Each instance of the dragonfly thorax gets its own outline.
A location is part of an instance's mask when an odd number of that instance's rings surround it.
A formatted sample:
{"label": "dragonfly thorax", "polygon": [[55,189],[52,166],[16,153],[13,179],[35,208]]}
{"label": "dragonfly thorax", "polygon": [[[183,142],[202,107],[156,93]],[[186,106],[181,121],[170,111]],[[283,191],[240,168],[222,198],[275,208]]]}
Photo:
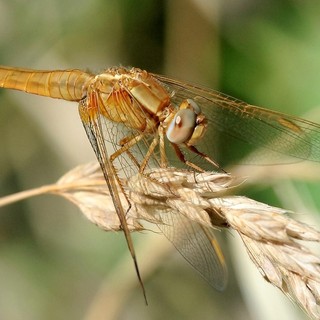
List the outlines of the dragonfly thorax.
{"label": "dragonfly thorax", "polygon": [[133,129],[145,132],[155,132],[159,122],[159,118],[165,108],[169,106],[170,102],[170,98],[168,93],[162,85],[153,77],[148,72],[135,68],[129,69],[121,68],[111,68],[101,74],[96,76],[94,85],[91,87],[99,98],[100,108],[100,112],[111,121],[121,123]]}

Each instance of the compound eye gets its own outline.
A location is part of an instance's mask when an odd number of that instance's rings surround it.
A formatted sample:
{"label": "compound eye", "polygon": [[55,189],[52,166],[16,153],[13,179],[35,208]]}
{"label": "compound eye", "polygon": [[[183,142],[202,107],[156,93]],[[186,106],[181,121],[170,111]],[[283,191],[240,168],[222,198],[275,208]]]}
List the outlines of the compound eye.
{"label": "compound eye", "polygon": [[195,112],[189,109],[182,109],[184,110],[179,110],[176,114],[174,118],[169,125],[167,131],[166,135],[169,141],[175,144],[179,144],[187,142],[192,135],[194,130],[196,126],[196,116]]}
{"label": "compound eye", "polygon": [[191,99],[188,99],[186,100],[189,106],[191,106],[188,108],[191,108],[195,113],[197,115],[201,113],[201,109],[200,108],[195,101]]}

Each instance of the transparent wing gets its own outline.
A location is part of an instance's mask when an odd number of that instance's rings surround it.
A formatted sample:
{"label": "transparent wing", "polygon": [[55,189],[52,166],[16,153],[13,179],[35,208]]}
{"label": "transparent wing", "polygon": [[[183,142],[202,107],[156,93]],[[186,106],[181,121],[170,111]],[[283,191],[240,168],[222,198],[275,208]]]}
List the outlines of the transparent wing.
{"label": "transparent wing", "polygon": [[86,132],[98,160],[103,173],[111,196],[114,204],[115,210],[119,218],[121,226],[120,226],[124,233],[129,250],[133,260],[136,272],[146,303],[147,302],[145,290],[140,273],[135,252],[134,247],[129,228],[127,224],[126,214],[130,206],[124,208],[125,204],[120,201],[119,190],[122,190],[122,186],[115,169],[109,158],[106,145],[104,139],[103,129],[105,125],[105,118],[99,113],[99,105],[97,101],[97,97],[94,92],[90,98],[90,104],[88,105],[85,101],[81,101],[79,105],[79,113]]}
{"label": "transparent wing", "polygon": [[180,253],[200,274],[209,284],[218,290],[222,291],[226,287],[227,279],[227,270],[224,259],[216,239],[213,233],[213,229],[205,227],[187,218],[180,213],[173,211],[158,211],[159,218],[163,223],[157,225],[161,231]]}
{"label": "transparent wing", "polygon": [[[189,84],[181,82],[158,75],[154,75],[171,93],[173,103],[179,106],[182,100],[190,98],[196,101],[208,120],[208,131],[198,145],[200,151],[205,152],[214,159],[219,161],[218,152],[228,156],[230,152],[230,143],[235,142],[240,157],[252,152],[257,147],[263,147],[267,151],[263,153],[263,159],[257,159],[257,164],[265,164],[287,162],[295,162],[304,159],[315,161],[320,161],[320,125],[306,120],[250,105],[218,92]],[[281,157],[281,155],[287,155],[287,158]]]}
{"label": "transparent wing", "polygon": [[[305,159],[320,161],[320,125],[301,119],[249,105],[220,93],[156,75],[152,75],[166,88],[170,96],[171,102],[177,109],[184,99],[193,99],[200,107],[208,122],[208,130],[197,146],[200,152],[206,153],[210,158],[217,161],[223,167],[224,163],[220,161],[220,153],[230,158],[230,142],[236,142],[235,150],[239,151],[241,157],[258,147],[263,147],[268,152],[262,153],[262,159],[256,160],[259,164],[272,162],[279,163],[283,162],[281,155],[289,155],[289,162]],[[116,197],[119,192],[115,185],[117,180],[120,191],[125,194],[126,190],[122,187],[120,178],[124,177],[128,178],[139,172],[139,167],[148,153],[150,154],[145,171],[160,167],[160,157],[159,144],[151,151],[150,146],[158,135],[157,126],[145,134],[142,127],[136,125],[135,120],[144,116],[151,118],[123,83],[119,83],[120,88],[119,95],[115,95],[113,103],[117,107],[110,109],[110,105],[104,105],[105,111],[99,110],[99,99],[103,98],[103,94],[90,97],[90,107],[84,112],[80,113],[89,138],[99,160],[111,193]],[[226,268],[223,257],[212,230],[196,223],[179,213],[173,210],[169,212],[159,212],[159,220],[164,222],[158,226],[164,234],[192,266],[214,287],[221,290],[225,287],[227,276]],[[130,234],[126,225],[125,215],[126,211],[115,197],[114,204],[127,238],[129,248],[136,264],[136,261]],[[166,154],[170,166],[179,167],[184,165],[178,158],[168,141],[165,141]],[[198,166],[205,170],[212,170],[212,165],[208,163],[198,155],[184,150],[188,159]],[[119,121],[110,121],[107,116],[108,112],[112,113],[113,118]],[[131,104],[122,103],[128,96]],[[107,154],[107,144],[110,149]],[[124,149],[123,145],[130,146]],[[136,137],[140,138],[135,142]]]}

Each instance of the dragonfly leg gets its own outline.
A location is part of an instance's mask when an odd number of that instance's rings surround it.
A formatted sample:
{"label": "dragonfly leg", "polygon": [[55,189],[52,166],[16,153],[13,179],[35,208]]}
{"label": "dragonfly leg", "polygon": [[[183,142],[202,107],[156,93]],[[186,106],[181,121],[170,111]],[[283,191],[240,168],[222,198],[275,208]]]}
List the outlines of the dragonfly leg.
{"label": "dragonfly leg", "polygon": [[131,203],[126,193],[123,188],[122,184],[119,179],[117,174],[117,170],[114,164],[115,159],[121,155],[121,154],[126,153],[134,164],[138,167],[140,172],[141,166],[141,165],[136,158],[129,149],[141,140],[144,136],[143,132],[142,134],[138,134],[132,137],[127,137],[123,138],[120,142],[121,147],[109,157],[111,164],[111,166],[122,192],[126,199],[128,204],[128,209],[127,207],[126,216],[129,211],[130,211],[131,205]]}
{"label": "dragonfly leg", "polygon": [[213,160],[207,155],[201,152],[194,146],[190,145],[186,145],[189,150],[205,159],[206,161],[210,163],[219,170],[224,171],[222,172],[227,173],[224,169],[222,169],[218,163]]}
{"label": "dragonfly leg", "polygon": [[113,162],[114,162],[115,159],[125,152],[130,154],[130,158],[132,157],[134,158],[133,162],[139,166],[139,164],[138,162],[133,155],[129,150],[129,149],[141,140],[144,136],[144,134],[138,134],[130,138],[128,137],[124,138],[121,143],[120,141],[121,146],[119,149],[112,154],[110,156],[110,161]]}
{"label": "dragonfly leg", "polygon": [[110,156],[110,161],[113,163],[114,160],[122,154],[125,153],[129,156],[133,163],[139,168],[139,172],[142,174],[154,150],[158,143],[158,141],[157,137],[154,138],[142,162],[140,164],[138,161],[135,156],[134,156],[130,150],[131,146],[132,147],[140,141],[145,135],[144,133],[133,136],[133,137],[129,138],[131,137],[126,137],[120,142],[121,148],[120,148],[114,153]]}
{"label": "dragonfly leg", "polygon": [[141,164],[139,170],[140,173],[143,173],[149,161],[151,156],[159,142],[158,141],[157,135],[153,140],[149,147],[149,148],[146,154],[144,159]]}
{"label": "dragonfly leg", "polygon": [[[137,159],[136,158],[129,149],[127,150],[126,151],[126,152],[129,157],[135,166],[139,168],[140,166],[140,165]],[[133,138],[131,136],[129,140],[127,139],[130,137],[126,137],[120,141],[120,146],[122,147],[131,139]]]}
{"label": "dragonfly leg", "polygon": [[161,168],[165,168],[168,167],[167,156],[166,158],[165,147],[165,143],[164,136],[165,134],[164,129],[162,125],[161,124],[158,128],[158,131],[160,139],[159,145],[160,153],[160,164]]}
{"label": "dragonfly leg", "polygon": [[130,148],[139,142],[139,141],[146,135],[142,133],[130,138],[128,137],[125,138],[120,142],[121,148],[119,149],[114,153],[110,156],[110,161],[113,163],[114,160],[118,157],[125,152],[130,158],[135,165],[139,168],[139,173],[143,173],[150,159],[150,158],[156,147],[159,143],[158,138],[159,137],[155,136],[151,143],[147,152],[142,162],[140,164],[138,161],[135,156],[134,156],[130,150]]}
{"label": "dragonfly leg", "polygon": [[203,170],[203,169],[192,162],[185,159],[185,157],[177,144],[171,143],[177,155],[181,162],[185,163],[188,166],[199,172],[203,172],[206,170]]}

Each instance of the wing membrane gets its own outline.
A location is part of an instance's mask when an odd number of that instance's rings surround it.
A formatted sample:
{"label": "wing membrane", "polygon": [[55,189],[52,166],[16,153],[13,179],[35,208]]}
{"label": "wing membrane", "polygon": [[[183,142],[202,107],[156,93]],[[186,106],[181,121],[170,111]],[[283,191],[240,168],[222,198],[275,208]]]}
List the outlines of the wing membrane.
{"label": "wing membrane", "polygon": [[170,210],[172,211],[158,212],[159,218],[163,223],[159,223],[158,226],[163,234],[168,238],[180,253],[200,274],[209,284],[221,292],[225,288],[227,281],[227,269],[221,252],[216,239],[213,233],[213,229],[205,227],[189,219],[180,213]]}
{"label": "wing membrane", "polygon": [[[123,231],[125,235],[126,241],[133,260],[138,279],[146,302],[147,303],[145,290],[139,269],[133,243],[131,235],[127,224],[126,215],[123,205],[120,200],[119,191],[117,190],[123,190],[119,179],[108,155],[102,130],[105,119],[99,112],[94,113],[90,111],[93,109],[99,110],[99,107],[94,92],[90,100],[90,109],[84,101],[79,104],[79,111],[84,127],[101,167],[103,173],[111,196]],[[130,203],[129,206],[126,210],[130,210]]]}
{"label": "wing membrane", "polygon": [[[172,94],[172,101],[178,105],[187,98],[195,100],[199,105],[208,120],[208,131],[204,137],[211,137],[200,142],[198,147],[210,156],[216,159],[213,143],[209,144],[207,141],[215,137],[215,141],[220,139],[222,148],[218,151],[228,153],[226,146],[229,146],[229,141],[236,141],[238,149],[244,148],[246,152],[251,152],[257,147],[263,147],[269,151],[264,153],[265,159],[258,159],[256,163],[263,164],[268,164],[273,161],[276,163],[287,162],[295,162],[303,159],[307,159],[313,161],[320,161],[320,125],[303,119],[287,115],[277,112],[250,105],[239,100],[230,97],[219,92],[184,83],[161,76],[155,75],[155,77],[165,85]],[[286,161],[281,155],[285,155],[289,157]]]}

